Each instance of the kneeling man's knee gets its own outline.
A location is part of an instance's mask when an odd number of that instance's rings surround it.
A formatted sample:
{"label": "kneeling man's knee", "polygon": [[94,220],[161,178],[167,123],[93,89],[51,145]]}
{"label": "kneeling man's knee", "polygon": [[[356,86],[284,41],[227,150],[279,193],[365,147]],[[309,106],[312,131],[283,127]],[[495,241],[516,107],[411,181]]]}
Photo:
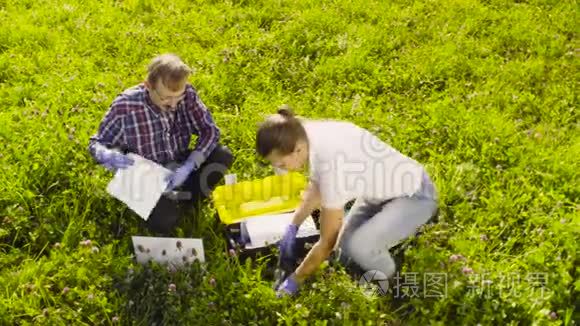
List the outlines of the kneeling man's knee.
{"label": "kneeling man's knee", "polygon": [[230,168],[232,166],[234,159],[234,157],[230,149],[225,146],[219,145],[218,145],[212,154],[212,163],[216,163],[224,165],[226,168]]}

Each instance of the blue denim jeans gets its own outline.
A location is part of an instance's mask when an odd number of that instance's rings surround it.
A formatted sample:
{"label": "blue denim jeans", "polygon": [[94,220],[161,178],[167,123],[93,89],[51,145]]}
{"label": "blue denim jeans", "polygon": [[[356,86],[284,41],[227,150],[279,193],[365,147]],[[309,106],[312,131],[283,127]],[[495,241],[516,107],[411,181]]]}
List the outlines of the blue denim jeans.
{"label": "blue denim jeans", "polygon": [[434,185],[425,173],[421,189],[411,196],[379,201],[372,201],[361,199],[357,199],[345,218],[345,224],[339,242],[341,260],[351,260],[367,271],[375,270],[381,272],[387,277],[392,277],[396,270],[395,262],[391,256],[389,249],[416,233],[419,227],[429,221],[437,211],[437,195]]}

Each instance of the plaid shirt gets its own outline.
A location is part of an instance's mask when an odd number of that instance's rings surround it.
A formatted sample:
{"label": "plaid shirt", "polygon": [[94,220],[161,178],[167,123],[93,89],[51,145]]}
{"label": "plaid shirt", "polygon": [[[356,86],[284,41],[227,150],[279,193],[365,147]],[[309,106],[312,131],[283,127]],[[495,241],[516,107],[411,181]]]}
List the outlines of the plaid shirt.
{"label": "plaid shirt", "polygon": [[97,133],[90,138],[89,151],[95,157],[95,145],[99,143],[109,148],[116,147],[124,151],[135,153],[145,158],[161,164],[166,164],[170,162],[184,160],[187,156],[192,134],[198,135],[196,146],[193,150],[199,152],[205,160],[215,148],[220,136],[220,132],[213,120],[211,115],[192,86],[187,84],[184,99],[179,102],[175,110],[168,112],[161,111],[151,100],[144,85],[140,84],[125,91],[116,98],[105,115],[98,129]]}

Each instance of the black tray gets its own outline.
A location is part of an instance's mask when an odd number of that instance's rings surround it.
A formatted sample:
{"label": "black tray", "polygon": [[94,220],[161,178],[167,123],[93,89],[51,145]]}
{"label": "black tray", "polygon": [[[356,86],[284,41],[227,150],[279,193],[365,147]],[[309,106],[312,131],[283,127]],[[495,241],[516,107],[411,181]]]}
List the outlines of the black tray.
{"label": "black tray", "polygon": [[[224,235],[227,241],[227,251],[234,250],[241,261],[250,258],[254,260],[260,257],[267,257],[274,258],[270,261],[275,264],[277,256],[275,255],[278,249],[278,243],[273,243],[266,246],[260,247],[246,248],[246,245],[241,243],[240,239],[241,229],[241,223],[232,223],[234,224],[225,225],[224,230]],[[307,237],[297,238],[296,244],[297,252],[297,256],[299,259],[303,259],[311,248],[311,246],[319,240],[319,234]],[[320,230],[319,217],[319,211],[316,211],[311,214],[317,230]]]}

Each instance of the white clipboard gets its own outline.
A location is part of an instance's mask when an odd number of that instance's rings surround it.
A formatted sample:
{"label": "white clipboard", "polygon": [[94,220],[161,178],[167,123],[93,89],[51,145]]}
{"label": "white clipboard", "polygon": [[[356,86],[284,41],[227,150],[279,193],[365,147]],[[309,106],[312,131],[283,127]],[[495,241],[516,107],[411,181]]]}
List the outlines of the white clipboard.
{"label": "white clipboard", "polygon": [[166,189],[168,184],[165,180],[167,176],[174,172],[152,161],[131,153],[126,155],[135,161],[130,167],[123,169],[119,169],[112,180],[107,187],[107,192],[124,203],[136,213],[145,220],[147,220],[153,209]]}

